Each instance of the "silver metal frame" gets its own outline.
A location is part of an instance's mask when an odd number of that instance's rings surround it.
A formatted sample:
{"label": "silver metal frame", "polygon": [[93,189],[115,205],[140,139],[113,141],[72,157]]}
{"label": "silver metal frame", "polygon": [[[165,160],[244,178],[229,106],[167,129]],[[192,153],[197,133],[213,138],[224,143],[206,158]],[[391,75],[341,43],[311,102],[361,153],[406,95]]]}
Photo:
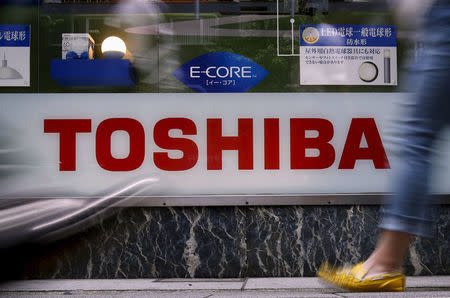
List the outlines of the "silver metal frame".
{"label": "silver metal frame", "polygon": [[137,206],[141,207],[169,206],[173,207],[184,206],[253,206],[286,205],[350,205],[354,204],[375,205],[382,203],[382,194],[364,194],[360,195],[350,194],[342,194],[337,195],[319,194],[297,195],[293,194],[281,195],[271,194],[269,195],[212,195],[190,196],[163,196],[141,197],[134,198],[119,204],[120,206],[129,207]]}
{"label": "silver metal frame", "polygon": [[[260,195],[256,194],[228,195],[197,195],[175,196],[135,196],[126,198],[120,196],[116,197],[117,201],[116,207],[155,207],[210,206],[266,206],[307,205],[316,205],[320,206],[327,205],[381,205],[387,193],[360,193],[358,194],[350,193],[348,194],[270,194]],[[431,197],[433,204],[450,204],[450,194],[436,194]],[[62,196],[58,197],[33,197],[11,198],[8,199],[30,200],[67,198],[74,199],[78,198],[84,200],[91,198],[87,197],[75,197]],[[91,199],[98,199],[93,196]]]}
{"label": "silver metal frame", "polygon": [[[172,207],[185,206],[247,206],[302,205],[378,205],[382,204],[386,194],[382,193],[364,193],[360,194],[284,194],[252,195],[207,195],[185,196],[162,196],[140,197],[135,197],[118,204],[120,207],[161,207],[168,206]],[[445,194],[441,195],[432,195],[433,204],[450,204],[450,194]]]}

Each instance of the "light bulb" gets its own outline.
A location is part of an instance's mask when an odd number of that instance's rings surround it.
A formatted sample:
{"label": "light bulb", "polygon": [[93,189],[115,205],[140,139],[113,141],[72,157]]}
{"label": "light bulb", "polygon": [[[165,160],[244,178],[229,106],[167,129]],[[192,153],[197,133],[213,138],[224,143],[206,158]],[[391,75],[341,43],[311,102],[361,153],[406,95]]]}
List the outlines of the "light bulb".
{"label": "light bulb", "polygon": [[118,37],[114,36],[110,36],[103,41],[101,48],[103,54],[106,58],[111,59],[119,59],[123,57],[125,55],[126,51],[126,46],[123,40]]}
{"label": "light bulb", "polygon": [[358,70],[359,76],[362,81],[367,82],[372,82],[377,78],[378,74],[378,69],[376,65],[374,63],[370,62],[363,62],[360,66]]}
{"label": "light bulb", "polygon": [[391,64],[390,51],[389,49],[385,49],[384,52],[384,83],[390,84],[391,82]]}

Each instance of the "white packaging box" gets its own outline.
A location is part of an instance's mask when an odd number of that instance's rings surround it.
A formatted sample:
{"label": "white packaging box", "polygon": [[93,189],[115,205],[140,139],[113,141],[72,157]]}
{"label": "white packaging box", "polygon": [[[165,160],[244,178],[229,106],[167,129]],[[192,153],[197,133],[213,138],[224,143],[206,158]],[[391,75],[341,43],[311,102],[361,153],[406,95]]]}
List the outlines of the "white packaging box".
{"label": "white packaging box", "polygon": [[93,38],[87,33],[62,33],[62,59],[94,59],[94,48],[95,42]]}

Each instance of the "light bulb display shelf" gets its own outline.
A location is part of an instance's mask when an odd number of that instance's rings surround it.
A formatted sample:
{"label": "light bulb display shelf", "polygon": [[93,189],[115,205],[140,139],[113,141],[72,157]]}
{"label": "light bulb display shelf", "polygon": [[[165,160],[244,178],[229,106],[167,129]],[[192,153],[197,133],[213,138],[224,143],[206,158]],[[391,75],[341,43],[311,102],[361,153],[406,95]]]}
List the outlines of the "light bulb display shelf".
{"label": "light bulb display shelf", "polygon": [[51,77],[61,85],[64,86],[133,86],[136,82],[136,72],[134,66],[126,59],[75,59],[71,60],[51,59]]}

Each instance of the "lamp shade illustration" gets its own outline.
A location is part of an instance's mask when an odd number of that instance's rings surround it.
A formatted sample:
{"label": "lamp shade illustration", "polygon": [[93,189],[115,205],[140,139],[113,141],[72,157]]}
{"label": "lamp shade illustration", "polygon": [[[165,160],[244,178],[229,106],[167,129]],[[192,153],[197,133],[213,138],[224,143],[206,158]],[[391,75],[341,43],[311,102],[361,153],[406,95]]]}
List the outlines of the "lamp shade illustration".
{"label": "lamp shade illustration", "polygon": [[12,68],[7,66],[6,54],[4,52],[3,60],[1,60],[0,69],[0,78],[1,80],[12,79],[21,79],[23,78],[21,74],[16,70]]}

